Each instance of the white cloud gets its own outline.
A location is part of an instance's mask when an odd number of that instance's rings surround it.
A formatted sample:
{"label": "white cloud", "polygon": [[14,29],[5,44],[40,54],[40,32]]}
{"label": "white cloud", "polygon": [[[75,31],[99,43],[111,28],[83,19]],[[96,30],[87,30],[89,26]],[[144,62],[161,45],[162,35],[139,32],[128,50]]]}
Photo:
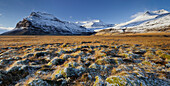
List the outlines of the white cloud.
{"label": "white cloud", "polygon": [[0,27],[0,29],[8,30],[12,30],[14,28],[12,27]]}
{"label": "white cloud", "polygon": [[141,15],[145,12],[139,12],[131,16],[131,18],[136,18],[136,17]]}
{"label": "white cloud", "polygon": [[1,34],[8,31],[14,29],[11,27],[0,27],[0,34]]}
{"label": "white cloud", "polygon": [[3,15],[1,14],[0,14],[1,17]]}

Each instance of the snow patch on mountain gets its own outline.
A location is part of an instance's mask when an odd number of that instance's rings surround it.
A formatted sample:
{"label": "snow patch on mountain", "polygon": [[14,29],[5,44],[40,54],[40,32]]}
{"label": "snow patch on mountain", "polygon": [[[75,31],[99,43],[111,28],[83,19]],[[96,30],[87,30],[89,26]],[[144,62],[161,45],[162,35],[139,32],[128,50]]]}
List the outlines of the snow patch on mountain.
{"label": "snow patch on mountain", "polygon": [[[142,14],[137,16],[133,19],[127,22],[115,25],[114,27],[110,27],[116,29],[120,31],[123,31],[120,29],[126,28],[127,30],[125,31],[132,32],[142,32],[153,31],[151,30],[156,31],[154,30],[159,31],[161,31],[161,29],[168,30],[166,29],[170,27],[170,13],[167,11],[163,9],[162,10],[154,11],[147,11]],[[111,28],[106,28],[109,29]]]}
{"label": "snow patch on mountain", "polygon": [[111,27],[115,26],[113,25],[115,24],[107,24],[100,20],[91,20],[87,21],[81,21],[75,22],[75,23],[84,27],[90,30],[95,30],[93,31],[106,28]]}

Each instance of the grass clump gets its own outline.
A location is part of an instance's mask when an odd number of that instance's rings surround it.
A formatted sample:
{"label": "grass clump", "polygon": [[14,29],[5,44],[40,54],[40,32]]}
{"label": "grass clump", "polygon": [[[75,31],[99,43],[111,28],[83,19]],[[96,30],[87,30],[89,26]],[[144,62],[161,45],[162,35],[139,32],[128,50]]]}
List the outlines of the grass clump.
{"label": "grass clump", "polygon": [[103,86],[104,84],[104,83],[100,77],[98,76],[96,76],[95,79],[96,79],[93,85],[94,86]]}
{"label": "grass clump", "polygon": [[129,55],[125,53],[122,53],[121,56],[127,58],[129,57]]}
{"label": "grass clump", "polygon": [[99,66],[100,65],[110,64],[110,60],[106,58],[99,58],[101,59],[97,59],[96,62]]}
{"label": "grass clump", "polygon": [[155,56],[154,52],[150,51],[148,51],[143,55],[146,57],[150,58],[150,59],[155,57]]}
{"label": "grass clump", "polygon": [[147,65],[153,65],[148,61],[143,61],[142,64]]}

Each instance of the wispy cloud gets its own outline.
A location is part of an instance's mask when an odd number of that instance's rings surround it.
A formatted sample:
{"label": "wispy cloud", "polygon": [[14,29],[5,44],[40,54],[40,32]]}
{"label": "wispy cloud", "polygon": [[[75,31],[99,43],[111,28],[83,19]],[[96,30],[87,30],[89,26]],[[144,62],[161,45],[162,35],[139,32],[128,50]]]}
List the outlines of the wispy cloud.
{"label": "wispy cloud", "polygon": [[1,14],[0,14],[1,17],[3,15]]}
{"label": "wispy cloud", "polygon": [[0,29],[7,30],[12,30],[14,28],[12,27],[0,27]]}
{"label": "wispy cloud", "polygon": [[136,18],[136,17],[141,15],[145,12],[139,12],[131,16],[131,18]]}
{"label": "wispy cloud", "polygon": [[14,29],[11,27],[0,27],[0,34],[1,34],[8,31]]}

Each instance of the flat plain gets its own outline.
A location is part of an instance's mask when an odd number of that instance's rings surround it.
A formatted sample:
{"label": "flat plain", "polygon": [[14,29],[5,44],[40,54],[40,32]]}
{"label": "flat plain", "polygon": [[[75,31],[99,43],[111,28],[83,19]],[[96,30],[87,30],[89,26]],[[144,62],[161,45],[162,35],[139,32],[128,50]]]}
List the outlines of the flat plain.
{"label": "flat plain", "polygon": [[96,36],[95,35],[89,36],[0,36],[0,48],[11,47],[19,47],[23,46],[38,45],[44,44],[61,43],[75,43],[88,42],[92,42],[99,41],[104,44],[112,44],[110,43],[119,44],[128,44],[132,45],[137,44],[141,44],[148,47],[160,49],[167,51],[169,54],[170,52],[170,33],[141,33],[137,34],[124,34],[114,35]]}
{"label": "flat plain", "polygon": [[0,36],[0,85],[3,86],[41,86],[113,86],[126,86],[124,85],[133,86],[169,86],[170,84],[170,33],[148,33],[146,34],[126,34],[98,36],[94,35],[90,36]]}

